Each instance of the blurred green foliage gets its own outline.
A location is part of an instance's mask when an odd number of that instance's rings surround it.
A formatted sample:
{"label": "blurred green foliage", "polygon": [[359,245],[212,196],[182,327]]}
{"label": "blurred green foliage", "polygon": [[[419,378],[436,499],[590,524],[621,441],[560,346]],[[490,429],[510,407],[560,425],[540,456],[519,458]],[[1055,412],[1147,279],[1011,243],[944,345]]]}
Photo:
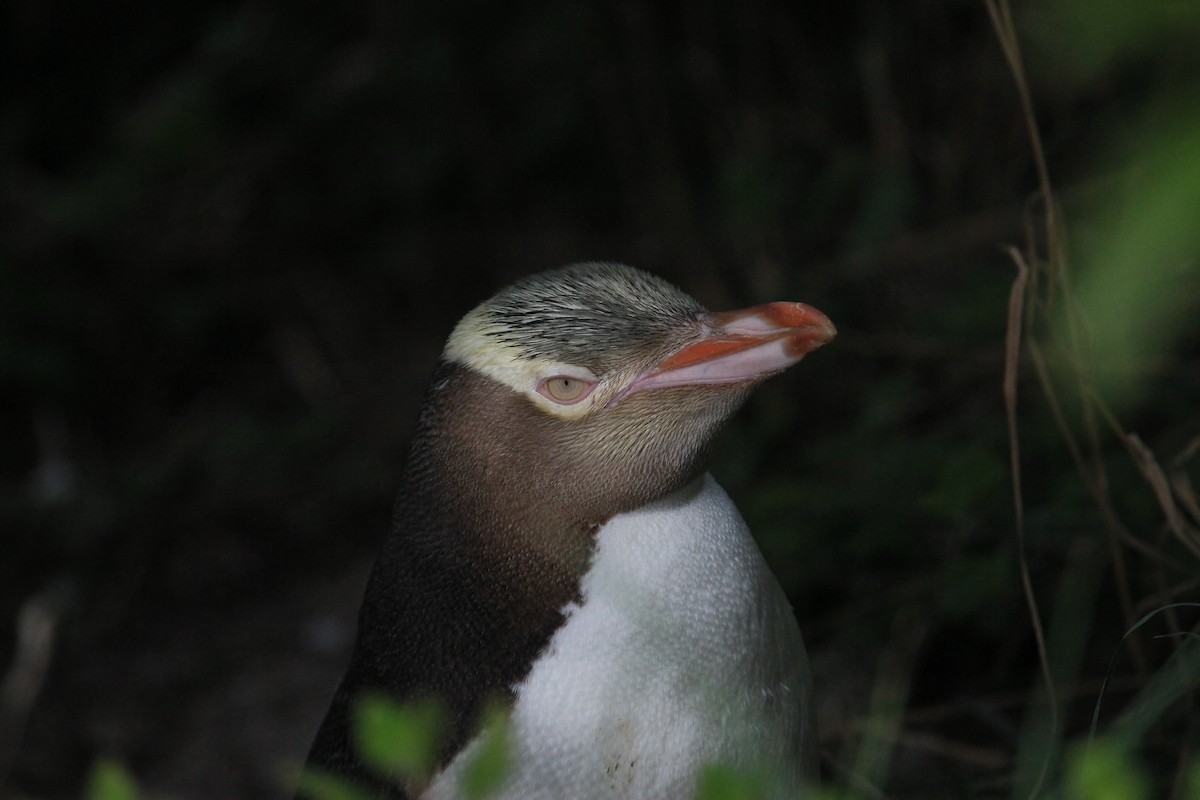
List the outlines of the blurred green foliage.
{"label": "blurred green foliage", "polygon": [[508,715],[503,707],[496,705],[486,710],[481,724],[483,733],[477,749],[462,773],[462,786],[467,800],[483,800],[499,790],[511,769],[512,752],[509,741]]}
{"label": "blurred green foliage", "polygon": [[304,769],[296,781],[295,789],[298,796],[310,800],[368,800],[376,796],[359,788],[343,778],[311,769]]}
{"label": "blurred green foliage", "polygon": [[695,800],[766,800],[769,796],[769,782],[762,776],[720,765],[714,765],[705,769],[699,778]]}
{"label": "blurred green foliage", "polygon": [[141,795],[134,779],[125,767],[118,762],[100,758],[92,766],[84,794],[85,800],[137,800]]}
{"label": "blurred green foliage", "polygon": [[[432,700],[399,703],[383,695],[368,695],[360,698],[355,715],[354,742],[365,763],[377,774],[396,784],[420,786],[426,784],[434,773],[446,734],[445,712],[440,704]],[[470,760],[461,772],[461,787],[467,800],[485,800],[499,789],[508,771],[510,755],[507,734],[507,712],[500,706],[492,706],[484,712],[480,725],[481,736]],[[300,793],[316,800],[345,800],[365,795],[349,781],[306,768],[299,782]]]}
{"label": "blurred green foliage", "polygon": [[1052,93],[1067,85],[1080,94],[1111,92],[1131,75],[1141,76],[1141,90],[1121,114],[1103,118],[1087,154],[1108,183],[1102,200],[1071,219],[1074,264],[1061,268],[1078,272],[1077,291],[1059,317],[1057,340],[1083,358],[1084,375],[1103,397],[1120,409],[1153,395],[1153,375],[1168,366],[1163,359],[1178,338],[1195,335],[1200,308],[1200,234],[1194,212],[1200,204],[1200,121],[1196,84],[1200,63],[1193,45],[1200,32],[1200,8],[1193,3],[1163,0],[1142,4],[1057,0],[1028,9],[1021,31],[1032,45],[1035,86]]}
{"label": "blurred green foliage", "polygon": [[1152,386],[1149,374],[1168,367],[1162,359],[1179,336],[1195,333],[1200,315],[1200,229],[1196,214],[1200,204],[1200,115],[1195,112],[1200,95],[1190,90],[1162,99],[1145,132],[1126,145],[1121,155],[1130,174],[1117,181],[1117,196],[1095,217],[1095,232],[1080,247],[1085,269],[1080,279],[1078,311],[1085,321],[1090,368],[1099,392],[1120,407],[1143,398]]}
{"label": "blurred green foliage", "polygon": [[1106,741],[1101,741],[1085,751],[1075,753],[1068,768],[1066,797],[1072,800],[1142,800],[1150,796],[1148,783],[1143,769],[1126,749]]}
{"label": "blurred green foliage", "polygon": [[444,710],[434,701],[399,704],[383,695],[369,695],[359,698],[355,719],[355,742],[365,762],[381,774],[398,776],[402,781],[411,780],[421,784],[427,781],[432,774],[445,732]]}
{"label": "blurred green foliage", "polygon": [[[1195,37],[1200,31],[1200,8],[1186,0],[1155,0],[1135,5],[1114,0],[1054,0],[1021,10],[1022,36],[1033,45],[1035,56],[1082,81],[1091,81],[1106,75],[1111,76],[1128,67],[1174,70],[1181,62],[1193,69],[1200,66],[1194,46]],[[1187,85],[1186,74],[1176,74],[1177,86]]]}

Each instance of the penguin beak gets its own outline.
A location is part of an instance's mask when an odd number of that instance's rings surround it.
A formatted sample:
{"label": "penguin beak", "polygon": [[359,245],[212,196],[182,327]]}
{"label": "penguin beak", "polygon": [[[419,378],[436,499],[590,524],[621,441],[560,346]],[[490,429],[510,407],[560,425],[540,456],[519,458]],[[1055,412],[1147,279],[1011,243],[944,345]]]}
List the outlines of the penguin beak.
{"label": "penguin beak", "polygon": [[653,366],[633,383],[622,395],[644,389],[691,385],[712,385],[757,381],[788,368],[813,350],[830,342],[836,336],[836,329],[828,318],[815,308],[801,303],[774,302],[736,311],[705,314],[700,320],[703,326],[703,337],[683,347]]}

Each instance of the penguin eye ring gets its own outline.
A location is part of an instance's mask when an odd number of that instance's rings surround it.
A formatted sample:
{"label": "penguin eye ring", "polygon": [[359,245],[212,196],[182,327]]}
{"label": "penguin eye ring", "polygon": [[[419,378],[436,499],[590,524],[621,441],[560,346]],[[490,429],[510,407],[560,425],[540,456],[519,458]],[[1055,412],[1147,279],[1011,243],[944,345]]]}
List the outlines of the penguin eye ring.
{"label": "penguin eye ring", "polygon": [[573,376],[565,375],[557,375],[542,380],[536,389],[539,393],[556,403],[563,405],[571,405],[579,402],[586,398],[596,386],[596,382]]}

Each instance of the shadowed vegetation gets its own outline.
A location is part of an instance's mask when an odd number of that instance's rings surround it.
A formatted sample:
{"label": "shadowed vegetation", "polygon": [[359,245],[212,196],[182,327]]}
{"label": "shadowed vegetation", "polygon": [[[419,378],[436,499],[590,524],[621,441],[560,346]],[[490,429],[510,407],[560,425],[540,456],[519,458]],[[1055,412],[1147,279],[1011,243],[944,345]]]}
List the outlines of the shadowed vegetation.
{"label": "shadowed vegetation", "polygon": [[[714,309],[789,298],[820,307],[840,328],[836,342],[762,389],[721,440],[713,471],[739,504],[794,605],[815,664],[826,786],[838,796],[905,798],[1197,798],[1200,559],[1200,207],[1200,5],[1184,2],[969,2],[665,5],[529,2],[510,4],[129,4],[118,9],[11,3],[0,37],[0,536],[0,795],[43,797],[284,797],[286,766],[301,761],[344,665],[365,571],[382,537],[423,388],[445,337],[459,316],[514,277],[580,260],[622,260],[663,275]],[[756,797],[754,781],[713,766],[704,797]]]}

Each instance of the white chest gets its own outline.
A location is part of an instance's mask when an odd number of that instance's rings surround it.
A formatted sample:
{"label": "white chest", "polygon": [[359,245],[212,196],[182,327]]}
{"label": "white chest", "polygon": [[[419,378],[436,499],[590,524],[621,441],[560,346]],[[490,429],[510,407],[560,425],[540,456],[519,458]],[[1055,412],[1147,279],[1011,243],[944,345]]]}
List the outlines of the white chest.
{"label": "white chest", "polygon": [[[614,518],[599,531],[593,565],[581,583],[581,603],[567,608],[567,618],[518,690],[509,726],[510,774],[498,798],[690,798],[700,769],[712,763],[776,772],[793,788],[811,769],[815,742],[807,660],[791,609],[730,499],[709,475],[665,500]],[[475,750],[470,746],[435,779],[424,798],[457,798],[459,774]]]}

